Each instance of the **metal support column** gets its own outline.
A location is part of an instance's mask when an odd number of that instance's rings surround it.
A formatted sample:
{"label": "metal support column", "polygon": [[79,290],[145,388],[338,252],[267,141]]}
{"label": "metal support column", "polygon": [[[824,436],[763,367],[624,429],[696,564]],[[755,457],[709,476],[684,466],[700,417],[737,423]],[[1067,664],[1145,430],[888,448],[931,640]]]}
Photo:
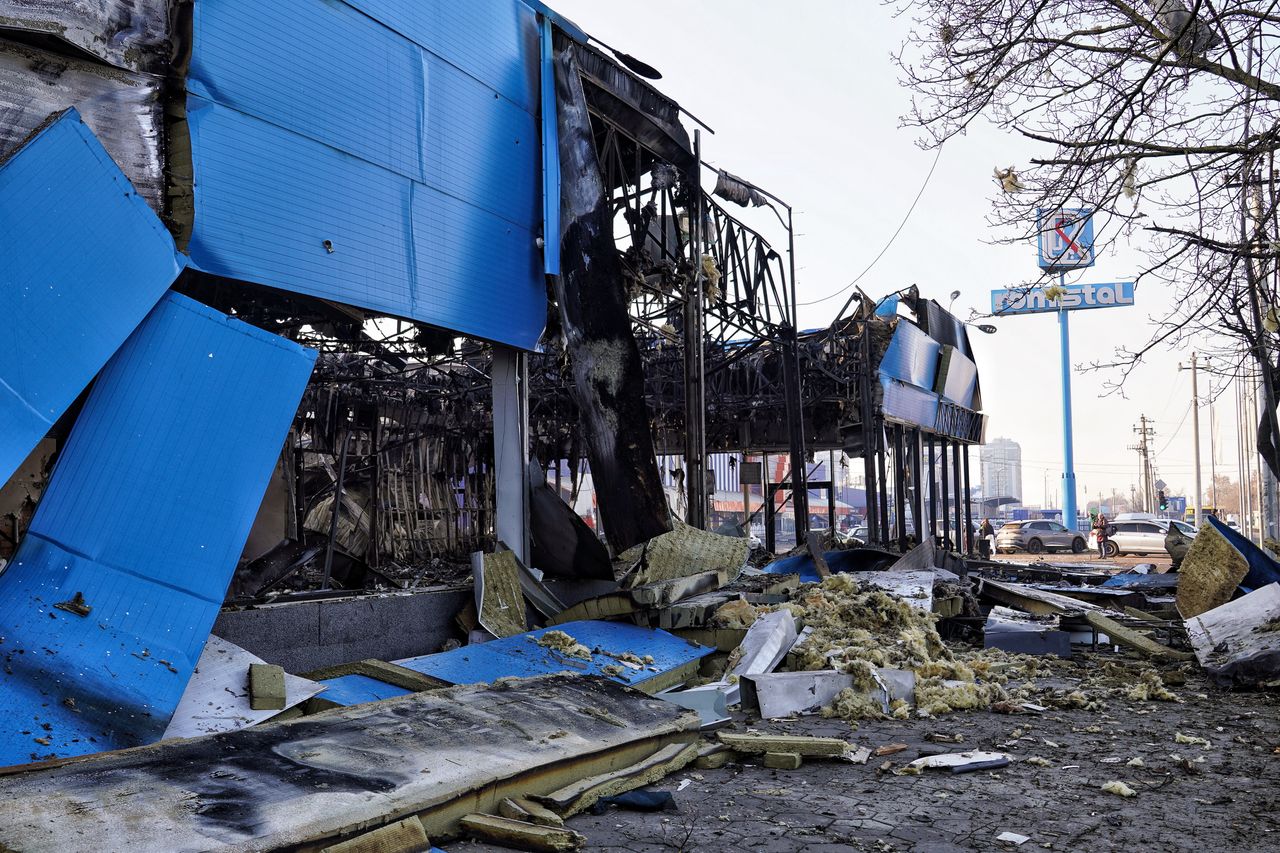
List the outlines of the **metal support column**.
{"label": "metal support column", "polygon": [[835,510],[836,494],[835,458],[833,450],[828,450],[827,476],[828,484],[827,490],[828,496],[828,529],[833,532],[836,530],[836,512]]}
{"label": "metal support column", "polygon": [[687,523],[694,528],[705,528],[707,520],[705,413],[704,324],[702,275],[702,236],[703,200],[701,188],[696,178],[700,173],[700,130],[694,129],[695,180],[690,182],[689,231],[689,255],[690,269],[684,303],[685,432],[684,463],[687,498]]}
{"label": "metal support column", "polygon": [[964,496],[964,517],[965,523],[963,540],[965,544],[964,553],[971,555],[974,551],[972,510],[970,472],[970,446],[966,444],[963,449],[963,474]]}
{"label": "metal support column", "polygon": [[962,490],[962,472],[960,443],[953,440],[951,444],[952,456],[952,477],[954,489],[954,519],[956,535],[954,541],[954,549],[962,552],[967,538],[963,524],[963,514],[964,494]]}
{"label": "metal support column", "polygon": [[805,446],[802,404],[796,330],[792,327],[786,327],[781,330],[784,346],[784,389],[789,445],[792,499],[795,519],[795,532],[797,544],[804,542],[808,531],[808,498],[805,470]]}
{"label": "metal support column", "polygon": [[878,454],[877,431],[874,426],[872,391],[873,375],[871,364],[870,336],[864,321],[860,338],[860,350],[861,358],[859,383],[860,389],[860,404],[866,521],[868,529],[868,541],[881,544],[887,540],[881,523],[879,510],[882,503],[881,480],[877,478],[876,461]]}
{"label": "metal support column", "polygon": [[[1069,338],[1069,311],[1064,307],[1060,307],[1058,313],[1060,332],[1064,462],[1063,483],[1063,524],[1068,530],[1076,531],[1077,501],[1073,454],[1073,439],[1071,385],[1071,372]],[[1065,288],[1065,272],[1060,277],[1059,286]]]}
{"label": "metal support column", "polygon": [[940,441],[940,457],[941,511],[943,526],[943,541],[946,547],[950,547],[951,533],[951,518],[949,506],[950,489],[948,471],[948,448],[949,440],[943,437]]}
{"label": "metal support column", "polygon": [[886,432],[887,428],[882,426],[876,430],[875,454],[878,471],[879,485],[880,538],[878,542],[883,545],[889,545],[891,538],[891,532],[889,522],[889,481],[886,468],[886,458],[888,439]]}
{"label": "metal support column", "polygon": [[764,547],[768,553],[776,553],[775,512],[775,488],[771,478],[770,455],[766,451],[763,455],[762,476],[763,515],[765,532]]}
{"label": "metal support column", "polygon": [[922,467],[922,436],[920,428],[914,428],[909,432],[912,494],[913,498],[912,508],[913,526],[917,543],[923,543],[926,536],[924,510],[924,504]]}
{"label": "metal support column", "polygon": [[523,562],[529,562],[527,453],[528,441],[528,394],[527,357],[522,351],[494,344],[492,378],[495,505],[495,535]]}
{"label": "metal support column", "polygon": [[931,436],[927,439],[928,453],[928,481],[929,503],[929,536],[936,538],[938,534],[937,496],[936,491],[937,478],[935,446],[935,438]]}
{"label": "metal support column", "polygon": [[906,514],[906,469],[904,449],[904,427],[895,424],[892,428],[895,513],[896,515],[895,534],[899,550],[905,552],[908,546],[907,539]]}

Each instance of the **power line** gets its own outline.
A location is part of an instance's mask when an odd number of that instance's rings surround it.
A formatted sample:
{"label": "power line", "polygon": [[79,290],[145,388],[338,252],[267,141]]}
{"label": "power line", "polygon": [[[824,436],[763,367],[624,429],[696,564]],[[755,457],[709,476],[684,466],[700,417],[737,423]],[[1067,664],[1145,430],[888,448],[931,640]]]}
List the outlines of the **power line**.
{"label": "power line", "polygon": [[909,220],[929,183],[939,161],[944,146],[939,146],[932,164],[918,192],[900,223],[885,245],[870,263],[848,284],[828,295],[812,301],[796,303],[800,307],[810,306],[822,303],[842,295],[852,288],[872,269],[891,247]]}

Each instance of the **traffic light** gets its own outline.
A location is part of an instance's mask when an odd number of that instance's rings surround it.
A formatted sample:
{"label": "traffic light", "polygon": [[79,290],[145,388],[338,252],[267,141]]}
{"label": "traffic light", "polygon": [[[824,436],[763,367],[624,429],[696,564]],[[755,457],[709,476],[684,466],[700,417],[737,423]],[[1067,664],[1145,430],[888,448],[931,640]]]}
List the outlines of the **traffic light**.
{"label": "traffic light", "polygon": [[1166,511],[1168,508],[1168,501],[1164,491],[1160,489],[1157,494],[1158,500],[1158,506],[1161,511]]}

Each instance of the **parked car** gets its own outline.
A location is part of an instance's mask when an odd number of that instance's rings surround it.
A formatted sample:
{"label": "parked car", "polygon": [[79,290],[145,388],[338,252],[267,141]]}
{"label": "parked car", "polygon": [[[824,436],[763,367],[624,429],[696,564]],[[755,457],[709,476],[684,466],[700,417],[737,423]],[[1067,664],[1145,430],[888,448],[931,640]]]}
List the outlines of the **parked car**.
{"label": "parked car", "polygon": [[[1169,520],[1156,520],[1139,520],[1119,521],[1113,524],[1115,532],[1107,541],[1105,556],[1112,557],[1124,554],[1147,554],[1166,553],[1164,541]],[[1089,546],[1096,549],[1097,545],[1096,531],[1090,531]]]}
{"label": "parked car", "polygon": [[1051,520],[1031,520],[1029,521],[1012,521],[1003,525],[996,533],[996,552],[1008,553],[1021,549],[1033,554],[1057,550],[1069,550],[1074,553],[1082,553],[1088,545],[1083,535],[1066,529],[1063,525]]}

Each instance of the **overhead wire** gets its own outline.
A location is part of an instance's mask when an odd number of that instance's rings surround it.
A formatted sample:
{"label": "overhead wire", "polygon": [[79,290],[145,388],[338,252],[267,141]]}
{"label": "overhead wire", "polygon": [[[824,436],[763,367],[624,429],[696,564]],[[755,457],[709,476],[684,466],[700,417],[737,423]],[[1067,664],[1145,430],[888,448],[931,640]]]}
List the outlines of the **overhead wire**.
{"label": "overhead wire", "polygon": [[847,293],[851,289],[867,274],[871,271],[892,246],[911,217],[917,205],[929,184],[937,166],[944,146],[940,145],[932,163],[914,199],[897,227],[887,242],[867,266],[849,283],[828,295],[815,300],[797,303],[798,307],[811,306],[825,302]]}

